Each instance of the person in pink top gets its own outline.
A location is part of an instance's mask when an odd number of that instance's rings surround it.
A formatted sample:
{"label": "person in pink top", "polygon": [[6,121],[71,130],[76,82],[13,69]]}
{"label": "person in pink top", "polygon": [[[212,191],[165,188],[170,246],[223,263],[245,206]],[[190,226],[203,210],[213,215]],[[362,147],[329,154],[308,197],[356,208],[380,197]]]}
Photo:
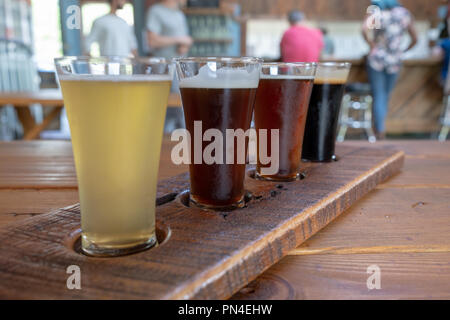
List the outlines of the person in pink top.
{"label": "person in pink top", "polygon": [[289,13],[288,19],[291,26],[283,35],[280,46],[282,62],[318,62],[324,45],[323,34],[319,29],[309,27],[304,24],[304,15],[301,11],[294,10]]}

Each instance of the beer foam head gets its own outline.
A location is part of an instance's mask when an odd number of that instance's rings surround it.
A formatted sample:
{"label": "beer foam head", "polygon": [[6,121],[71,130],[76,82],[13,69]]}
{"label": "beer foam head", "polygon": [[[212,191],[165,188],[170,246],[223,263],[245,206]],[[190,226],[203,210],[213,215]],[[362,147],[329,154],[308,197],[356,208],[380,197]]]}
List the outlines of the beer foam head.
{"label": "beer foam head", "polygon": [[65,74],[63,75],[58,75],[58,79],[61,81],[83,81],[106,82],[151,82],[172,81],[172,75],[145,75],[141,74],[131,75],[106,75],[84,74]]}
{"label": "beer foam head", "polygon": [[317,64],[315,63],[297,62],[299,63],[286,63],[282,62],[280,63],[266,63],[262,64],[261,79],[280,80],[310,80],[314,79],[316,71]]}
{"label": "beer foam head", "polygon": [[208,63],[200,68],[197,75],[189,78],[180,79],[180,88],[196,88],[219,89],[234,89],[257,88],[259,83],[259,77],[260,69],[254,67],[250,69],[243,67],[241,68],[223,67],[216,70],[216,63]]}
{"label": "beer foam head", "polygon": [[323,63],[318,66],[315,79],[316,84],[326,83],[335,84],[346,84],[347,80],[350,70],[350,64],[342,64],[338,66],[331,63]]}
{"label": "beer foam head", "polygon": [[280,80],[314,80],[314,76],[296,75],[272,75],[262,74],[261,77],[261,79]]}

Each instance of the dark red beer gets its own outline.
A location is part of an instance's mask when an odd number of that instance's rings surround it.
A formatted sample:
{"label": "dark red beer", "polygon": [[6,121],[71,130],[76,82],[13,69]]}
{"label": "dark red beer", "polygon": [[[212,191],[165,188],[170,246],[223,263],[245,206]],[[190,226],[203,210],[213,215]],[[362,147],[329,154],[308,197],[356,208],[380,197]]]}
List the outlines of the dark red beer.
{"label": "dark red beer", "polygon": [[[298,179],[301,160],[301,156],[304,132],[310,97],[313,85],[313,76],[307,77],[291,77],[287,76],[269,77],[262,76],[257,93],[255,108],[255,127],[257,131],[258,138],[260,137],[260,129],[267,129],[267,155],[271,156],[275,152],[279,152],[279,168],[277,173],[272,175],[262,175],[261,168],[270,167],[270,164],[263,165],[260,160],[260,145],[258,140],[258,152],[257,175],[267,180],[282,181],[289,181]],[[279,150],[271,150],[271,129],[279,129]]]}

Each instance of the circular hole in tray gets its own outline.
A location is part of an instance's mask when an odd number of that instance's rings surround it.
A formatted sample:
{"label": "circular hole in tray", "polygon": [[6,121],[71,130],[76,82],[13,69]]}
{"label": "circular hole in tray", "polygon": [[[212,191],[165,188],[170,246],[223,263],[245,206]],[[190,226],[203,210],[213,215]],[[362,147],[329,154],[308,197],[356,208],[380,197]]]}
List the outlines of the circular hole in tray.
{"label": "circular hole in tray", "polygon": [[[291,181],[275,180],[266,180],[261,178],[256,175],[256,169],[253,169],[248,171],[248,176],[253,179],[266,182],[289,182]],[[307,177],[306,172],[300,172],[299,177],[296,179],[292,181],[295,181],[303,180]]]}
{"label": "circular hole in tray", "polygon": [[[74,250],[77,253],[86,256],[91,257],[84,254],[81,248],[81,229],[77,229],[72,232],[69,236],[67,240],[67,247]],[[166,242],[170,237],[171,232],[170,228],[161,223],[156,220],[156,230],[155,230],[158,246],[160,246]],[[152,248],[146,249],[151,250]]]}
{"label": "circular hole in tray", "polygon": [[[187,190],[182,192],[177,196],[177,201],[182,205],[188,208],[192,207],[191,206],[195,207],[195,204],[192,204],[190,200],[190,192],[191,191]],[[245,203],[245,207],[253,198],[253,196],[251,192],[247,191],[246,190],[244,198]],[[212,212],[218,212],[216,211],[202,208],[202,210]],[[237,208],[236,209],[228,210],[226,211],[232,211],[242,209],[244,208]]]}

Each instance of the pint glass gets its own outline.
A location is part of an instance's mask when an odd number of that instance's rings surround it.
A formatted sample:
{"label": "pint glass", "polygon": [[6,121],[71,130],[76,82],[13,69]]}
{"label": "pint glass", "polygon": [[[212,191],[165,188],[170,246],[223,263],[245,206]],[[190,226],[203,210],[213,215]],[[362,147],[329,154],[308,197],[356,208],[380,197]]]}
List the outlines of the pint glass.
{"label": "pint glass", "polygon": [[[248,136],[244,139],[235,138],[234,133],[238,136],[246,132],[250,128],[256,92],[259,83],[261,60],[254,58],[188,58],[176,60],[178,74],[187,130],[191,137],[190,190],[190,200],[199,207],[216,210],[226,210],[244,206],[244,183],[248,142]],[[214,152],[215,161],[212,162],[205,158],[205,154],[213,139],[218,147]],[[212,139],[208,132],[218,134]],[[232,148],[232,159],[229,155]]]}
{"label": "pint glass", "polygon": [[80,196],[82,233],[82,249],[85,254],[96,256],[116,256],[143,250],[156,244],[155,229],[155,203],[159,161],[166,107],[172,79],[172,68],[162,59],[90,58],[67,57],[55,60],[59,80],[69,121]]}
{"label": "pint glass", "polygon": [[339,115],[344,92],[351,65],[350,63],[337,63],[330,62],[326,63],[319,63],[311,97],[306,125],[304,142],[303,147],[303,159],[316,162],[327,162],[332,161],[335,157],[335,145]]}
{"label": "pint glass", "polygon": [[[258,138],[258,158],[256,173],[257,177],[267,180],[276,181],[295,181],[299,176],[303,138],[310,97],[316,70],[316,63],[265,63],[262,67],[260,83],[257,92],[255,107],[255,126]],[[262,164],[261,159],[261,153],[274,157],[274,153],[278,153],[279,165],[277,172],[265,175],[261,169],[268,167],[272,164]],[[272,150],[271,130],[279,130],[279,150]],[[268,137],[261,140],[262,132]]]}

